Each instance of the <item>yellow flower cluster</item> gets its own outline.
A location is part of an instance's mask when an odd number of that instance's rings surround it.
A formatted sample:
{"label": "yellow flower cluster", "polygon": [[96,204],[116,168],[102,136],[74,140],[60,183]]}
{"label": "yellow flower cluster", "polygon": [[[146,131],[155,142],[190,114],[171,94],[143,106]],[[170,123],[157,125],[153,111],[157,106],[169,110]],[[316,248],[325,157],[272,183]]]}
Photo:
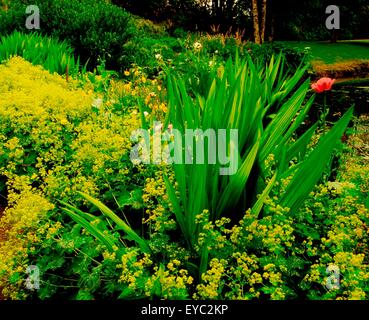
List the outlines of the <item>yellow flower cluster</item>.
{"label": "yellow flower cluster", "polygon": [[130,290],[135,291],[150,297],[154,296],[155,294],[167,299],[173,298],[186,297],[187,295],[188,286],[192,284],[194,279],[189,275],[187,270],[180,268],[182,262],[177,259],[173,259],[167,264],[166,268],[162,265],[153,267],[154,273],[151,273],[149,269],[153,263],[149,255],[145,254],[142,257],[137,250],[131,250],[122,256],[121,263],[117,267],[123,269],[119,281],[119,282],[127,285]]}
{"label": "yellow flower cluster", "polygon": [[[67,81],[62,77],[56,74],[52,75],[40,67],[36,67],[19,57],[12,57],[7,63],[0,65],[0,91],[2,98],[0,101],[0,112],[3,117],[20,118],[26,118],[28,123],[32,120],[39,121],[51,120],[57,124],[67,116],[73,119],[89,112],[92,101],[91,93],[88,93],[81,89],[78,89],[78,82],[74,80]],[[19,122],[20,127],[15,129],[19,130],[26,128],[26,123]],[[34,89],[37,83],[37,90]]]}
{"label": "yellow flower cluster", "polygon": [[341,181],[350,181],[354,183],[359,188],[362,193],[369,193],[369,160],[363,160],[363,157],[351,157],[346,160],[342,169],[340,173],[340,177],[339,177]]}
{"label": "yellow flower cluster", "polygon": [[[318,284],[321,286],[326,286],[328,282],[332,282],[334,285],[335,290],[328,291],[325,298],[341,300],[361,300],[367,298],[367,294],[364,290],[369,279],[369,266],[364,262],[365,254],[356,254],[349,252],[339,252],[332,257],[327,254],[324,254],[319,263],[312,265],[309,273],[305,276],[304,281],[308,283],[313,283]],[[330,278],[332,274],[328,272],[327,267],[329,266],[335,266],[337,271],[334,280],[334,284]]]}
{"label": "yellow flower cluster", "polygon": [[260,264],[259,258],[255,255],[249,255],[244,252],[236,252],[231,256],[235,259],[236,263],[225,270],[226,285],[231,290],[226,294],[226,298],[233,300],[235,299],[240,300],[247,300],[260,297],[262,292],[270,294],[270,298],[273,299],[280,300],[285,298],[285,293],[283,290],[283,285],[284,281],[282,278],[282,274],[274,264],[270,263],[262,267]]}
{"label": "yellow flower cluster", "polygon": [[[278,205],[269,205],[269,210],[274,215],[267,216],[260,220],[256,219],[251,214],[249,210],[243,218],[251,222],[243,227],[243,231],[246,235],[248,241],[256,240],[260,239],[269,252],[280,253],[284,253],[286,249],[291,247],[295,239],[293,224],[293,219],[287,216],[289,209],[287,208],[283,208]],[[283,220],[279,221],[276,221],[277,215],[284,216]],[[238,241],[238,238],[234,235],[231,236],[235,239],[232,241]],[[237,228],[232,231],[239,232],[241,231]]]}
{"label": "yellow flower cluster", "polygon": [[25,295],[18,296],[18,292],[22,291],[25,292],[25,285],[23,277],[20,276],[16,283],[9,281],[15,274],[24,274],[29,263],[27,258],[30,246],[31,248],[39,242],[43,233],[52,234],[56,232],[61,226],[58,224],[52,226],[48,225],[42,230],[37,230],[38,224],[44,217],[46,213],[52,210],[54,206],[35,190],[29,187],[20,193],[11,191],[9,197],[11,204],[4,212],[0,220],[0,229],[5,235],[5,241],[0,241],[0,288],[2,288],[2,294],[5,298],[18,299],[23,298]]}
{"label": "yellow flower cluster", "polygon": [[[143,194],[142,198],[144,203],[146,207],[146,217],[143,222],[150,225],[152,229],[152,231],[157,233],[159,232],[164,233],[164,229],[172,229],[176,227],[176,221],[170,216],[170,212],[168,206],[168,200],[167,196],[165,183],[163,178],[164,174],[168,175],[168,172],[162,171],[167,169],[163,169],[155,172],[155,178],[147,178],[145,185],[143,189]],[[169,179],[173,181],[173,174],[169,173]]]}
{"label": "yellow flower cluster", "polygon": [[181,262],[177,258],[168,263],[166,271],[163,267],[154,267],[155,273],[147,280],[145,287],[145,291],[146,296],[150,297],[156,289],[157,285],[160,285],[161,295],[164,299],[174,298],[185,297],[187,296],[188,287],[192,284],[194,279],[190,275],[189,277],[188,271],[184,269],[180,269]]}
{"label": "yellow flower cluster", "polygon": [[168,110],[167,106],[163,101],[163,91],[162,86],[157,79],[147,79],[144,73],[140,67],[136,66],[130,70],[126,70],[124,74],[126,77],[130,77],[130,81],[126,82],[118,81],[111,81],[108,91],[108,96],[113,97],[113,101],[130,102],[134,101],[132,108],[137,112],[137,107],[136,102],[141,99],[143,103],[151,115],[157,119],[163,119]]}
{"label": "yellow flower cluster", "polygon": [[57,74],[52,75],[40,67],[34,66],[19,57],[15,57],[0,66],[0,175],[6,180],[7,194],[7,208],[2,218],[0,227],[2,234],[6,232],[6,239],[0,243],[0,287],[6,297],[16,297],[19,286],[9,285],[8,279],[16,272],[25,271],[27,252],[31,252],[41,236],[45,240],[53,238],[61,227],[60,223],[54,222],[38,224],[53,207],[46,199],[65,199],[75,195],[76,191],[83,191],[92,195],[98,194],[101,187],[106,188],[107,181],[111,182],[113,177],[123,183],[125,179],[129,179],[130,162],[123,159],[129,159],[130,141],[131,132],[140,126],[139,115],[116,115],[108,107],[101,97],[94,94],[91,83],[84,84],[71,78],[67,81]]}
{"label": "yellow flower cluster", "polygon": [[[309,216],[324,217],[327,224],[324,237],[321,237],[320,242],[313,247],[313,243],[311,239],[305,242],[308,254],[317,258],[304,278],[303,285],[310,288],[310,295],[314,298],[345,300],[360,300],[368,298],[367,284],[369,279],[369,267],[366,257],[369,247],[369,231],[367,225],[369,217],[369,210],[363,202],[363,195],[365,200],[369,190],[367,182],[369,177],[368,172],[368,162],[351,154],[344,155],[343,165],[336,181],[323,185],[318,186],[310,196],[312,200],[310,207],[306,212]],[[331,265],[336,269],[336,276],[332,278],[328,270]],[[334,284],[333,288],[327,289],[327,283]]]}
{"label": "yellow flower cluster", "polygon": [[202,275],[202,283],[197,286],[197,291],[194,295],[194,299],[217,299],[221,289],[224,284],[223,277],[224,277],[224,273],[227,263],[225,260],[220,260],[215,258],[210,261],[209,267],[206,273]]}
{"label": "yellow flower cluster", "polygon": [[[48,177],[50,184],[56,185],[55,176],[61,177],[67,169],[64,161],[66,154],[65,145],[69,144],[70,149],[75,152],[70,168],[79,174],[87,168],[95,172],[106,171],[111,173],[112,169],[105,168],[105,164],[109,162],[110,167],[115,167],[130,148],[130,136],[132,131],[139,127],[139,117],[126,117],[116,116],[100,106],[101,110],[96,114],[92,110],[93,103],[92,89],[87,94],[85,90],[76,88],[77,84],[72,81],[68,82],[56,75],[51,75],[38,67],[34,67],[16,56],[5,65],[0,66],[0,70],[4,75],[0,81],[0,90],[6,97],[0,104],[0,113],[4,120],[1,132],[11,131],[14,137],[8,140],[5,135],[1,135],[5,147],[1,153],[7,155],[9,174],[23,164],[22,156],[25,152],[25,147],[33,147],[34,151],[43,152],[36,157],[38,173],[35,177],[39,176],[44,178]],[[22,139],[26,133],[29,139]],[[127,173],[122,167],[122,174]],[[11,91],[8,85],[12,84]],[[60,167],[54,165],[60,163]]]}
{"label": "yellow flower cluster", "polygon": [[151,266],[152,262],[149,255],[145,254],[142,258],[138,258],[139,254],[138,250],[132,250],[122,256],[121,260],[121,264],[118,264],[117,267],[122,269],[121,275],[119,279],[119,282],[127,284],[129,289],[133,290],[137,289],[139,285],[137,282],[139,279],[144,278],[144,273],[146,272],[145,268]]}
{"label": "yellow flower cluster", "polygon": [[66,81],[58,75],[51,75],[40,67],[33,66],[19,57],[14,57],[4,65],[0,65],[0,94],[5,98],[0,100],[0,115],[2,119],[0,126],[0,155],[4,160],[1,168],[2,174],[11,179],[23,168],[32,166],[35,170],[31,176],[34,181],[41,182],[41,187],[47,196],[63,198],[77,190],[81,190],[94,195],[103,181],[105,182],[108,175],[117,175],[125,176],[128,172],[127,163],[122,162],[123,157],[128,157],[131,145],[130,138],[132,131],[138,128],[140,123],[139,116],[127,116],[115,115],[107,110],[102,104],[98,112],[93,112],[94,98],[92,90],[84,90],[77,87],[82,86],[75,80]]}

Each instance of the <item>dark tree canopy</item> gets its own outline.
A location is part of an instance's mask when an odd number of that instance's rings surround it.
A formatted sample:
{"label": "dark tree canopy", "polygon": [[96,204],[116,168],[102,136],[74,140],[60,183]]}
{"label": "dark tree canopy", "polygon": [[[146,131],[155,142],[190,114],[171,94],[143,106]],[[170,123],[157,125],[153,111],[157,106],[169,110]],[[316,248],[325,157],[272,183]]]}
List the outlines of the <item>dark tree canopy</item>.
{"label": "dark tree canopy", "polygon": [[[245,31],[245,37],[253,38],[252,9],[252,0],[123,0],[113,0],[113,2],[125,8],[134,14],[157,21],[169,20],[176,26],[191,30],[211,30],[211,26],[217,26],[216,30],[223,32],[240,29]],[[327,6],[333,4],[331,0],[267,0],[266,31],[266,38],[305,40],[321,40],[330,38],[330,31],[325,28],[325,21],[328,15],[324,12]],[[340,7],[341,15],[341,29],[338,33],[339,38],[364,38],[369,36],[367,22],[369,18],[369,4],[367,0],[335,0],[334,4]],[[262,0],[256,0],[261,7]]]}

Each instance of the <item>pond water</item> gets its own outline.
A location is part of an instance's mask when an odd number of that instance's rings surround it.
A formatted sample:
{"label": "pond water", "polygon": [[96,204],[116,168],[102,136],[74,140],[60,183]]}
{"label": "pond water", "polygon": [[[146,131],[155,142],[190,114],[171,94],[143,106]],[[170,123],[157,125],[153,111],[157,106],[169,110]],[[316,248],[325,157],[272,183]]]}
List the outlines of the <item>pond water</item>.
{"label": "pond water", "polygon": [[[336,108],[341,109],[344,111],[354,104],[355,104],[355,113],[358,114],[369,113],[369,85],[351,85],[343,85],[338,87],[332,91],[330,98],[331,102],[335,107],[335,112]],[[337,110],[338,111],[342,110]]]}
{"label": "pond water", "polygon": [[[355,105],[355,115],[365,114],[369,114],[369,84],[362,84],[349,83],[345,84],[334,86],[333,90],[323,94],[319,94],[316,96],[315,103],[316,106],[322,106],[324,103],[324,98],[326,93],[326,98],[327,105],[330,110],[329,114],[327,118],[328,121],[337,121],[345,111],[346,111],[353,105]],[[317,120],[317,113],[312,109],[310,113],[313,121]]]}

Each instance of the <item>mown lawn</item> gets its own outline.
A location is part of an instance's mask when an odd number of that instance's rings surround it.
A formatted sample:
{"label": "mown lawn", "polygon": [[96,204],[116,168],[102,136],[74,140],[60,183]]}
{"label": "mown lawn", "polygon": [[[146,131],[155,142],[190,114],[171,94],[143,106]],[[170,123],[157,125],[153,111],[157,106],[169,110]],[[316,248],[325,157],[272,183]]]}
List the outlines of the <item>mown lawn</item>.
{"label": "mown lawn", "polygon": [[277,43],[290,48],[296,48],[302,50],[307,48],[310,52],[312,61],[320,61],[326,64],[332,64],[345,61],[356,60],[369,60],[369,40],[352,40],[348,41],[340,41],[337,43],[324,42],[302,41],[282,41]]}

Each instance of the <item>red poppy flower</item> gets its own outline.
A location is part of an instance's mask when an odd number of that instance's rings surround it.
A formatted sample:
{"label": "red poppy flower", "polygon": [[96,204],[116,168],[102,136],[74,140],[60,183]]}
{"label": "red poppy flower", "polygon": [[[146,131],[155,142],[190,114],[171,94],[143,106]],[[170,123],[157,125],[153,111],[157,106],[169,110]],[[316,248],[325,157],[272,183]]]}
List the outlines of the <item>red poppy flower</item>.
{"label": "red poppy flower", "polygon": [[333,88],[332,87],[336,80],[330,78],[324,77],[320,79],[317,82],[312,84],[311,87],[316,93],[321,93],[325,91],[329,91]]}

